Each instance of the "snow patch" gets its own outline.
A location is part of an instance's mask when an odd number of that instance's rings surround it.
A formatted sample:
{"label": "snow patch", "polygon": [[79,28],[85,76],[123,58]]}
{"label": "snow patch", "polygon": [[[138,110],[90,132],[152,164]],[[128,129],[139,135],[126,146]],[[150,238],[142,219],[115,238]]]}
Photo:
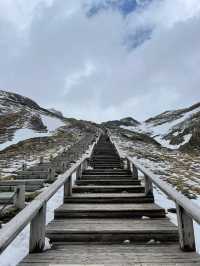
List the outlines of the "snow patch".
{"label": "snow patch", "polygon": [[16,130],[15,134],[12,140],[9,140],[2,144],[0,144],[0,151],[10,146],[11,145],[16,144],[21,141],[32,138],[41,137],[51,136],[54,131],[55,133],[55,130],[64,125],[65,125],[64,122],[56,118],[46,116],[42,115],[42,120],[45,126],[47,126],[48,130],[49,131],[44,133],[42,132],[37,132],[33,130],[26,128],[24,128]]}
{"label": "snow patch", "polygon": [[42,120],[45,126],[47,126],[49,132],[53,132],[54,131],[60,127],[65,125],[64,122],[57,118],[52,117],[48,116],[41,115]]}
{"label": "snow patch", "polygon": [[[25,228],[16,238],[0,256],[0,266],[15,266],[28,254],[29,250],[29,244],[30,228],[30,224],[25,227]],[[46,222],[47,224],[54,219],[54,210],[60,206],[63,202],[63,187],[61,187],[57,192],[47,203],[47,211]],[[45,250],[52,248],[50,247],[48,239],[45,239]]]}
{"label": "snow patch", "polygon": [[30,129],[24,128],[22,129],[18,129],[15,133],[15,135],[12,140],[10,140],[2,144],[0,144],[0,150],[2,150],[6,148],[11,145],[16,144],[21,141],[28,139],[38,137],[42,137],[50,135],[47,133],[40,133],[32,130]]}

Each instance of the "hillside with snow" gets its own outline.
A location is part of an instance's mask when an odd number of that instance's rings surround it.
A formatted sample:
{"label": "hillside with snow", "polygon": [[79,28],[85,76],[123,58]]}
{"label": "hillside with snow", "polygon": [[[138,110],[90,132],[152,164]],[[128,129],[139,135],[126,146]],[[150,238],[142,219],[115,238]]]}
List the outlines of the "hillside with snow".
{"label": "hillside with snow", "polygon": [[162,145],[164,147],[171,149],[194,149],[200,146],[200,102],[188,108],[175,110],[171,111],[167,111],[161,114],[151,118],[143,122],[133,126],[132,125],[126,126],[128,125],[120,125],[121,128],[133,131],[139,133],[146,134]]}
{"label": "hillside with snow", "polygon": [[65,125],[65,122],[62,116],[50,111],[40,107],[37,103],[26,97],[13,93],[7,92],[0,90],[0,151],[12,145],[24,140],[36,137],[40,137],[49,136],[59,128]]}
{"label": "hillside with snow", "polygon": [[51,155],[55,156],[68,146],[77,141],[88,133],[96,131],[96,124],[85,121],[77,120],[76,119],[63,117],[62,113],[56,110],[52,109],[49,110],[41,107],[34,101],[26,97],[13,93],[0,90],[0,179],[9,176],[14,171],[20,168],[25,161],[29,165],[35,164],[40,156],[42,156],[48,160]]}

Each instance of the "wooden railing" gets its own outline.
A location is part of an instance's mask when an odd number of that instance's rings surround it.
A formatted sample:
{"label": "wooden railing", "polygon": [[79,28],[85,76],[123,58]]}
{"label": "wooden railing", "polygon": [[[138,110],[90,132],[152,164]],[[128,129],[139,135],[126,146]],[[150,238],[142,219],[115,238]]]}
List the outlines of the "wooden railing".
{"label": "wooden railing", "polygon": [[117,152],[122,159],[125,164],[126,164],[126,168],[131,170],[133,176],[138,178],[138,170],[142,173],[144,177],[144,181],[145,191],[146,196],[153,196],[153,184],[158,188],[174,202],[176,206],[177,219],[178,223],[179,240],[181,249],[185,251],[196,251],[195,244],[195,237],[194,233],[193,220],[200,224],[200,207],[193,202],[166,182],[159,177],[155,175],[152,171],[146,169],[135,160],[122,154],[118,146],[112,138],[110,133],[110,138],[115,147]]}
{"label": "wooden railing", "polygon": [[68,170],[63,174],[59,176],[55,182],[48,187],[45,191],[40,194],[28,205],[0,230],[0,253],[2,253],[16,237],[25,227],[27,225],[30,223],[29,253],[37,252],[41,252],[43,250],[45,243],[45,237],[46,215],[46,206],[49,199],[64,185],[64,198],[72,195],[72,175],[75,171],[76,175],[76,178],[79,179],[82,173],[87,166],[88,160],[92,151],[94,146],[100,137],[100,132],[92,146],[88,149],[89,154],[84,155],[81,160],[76,163]]}

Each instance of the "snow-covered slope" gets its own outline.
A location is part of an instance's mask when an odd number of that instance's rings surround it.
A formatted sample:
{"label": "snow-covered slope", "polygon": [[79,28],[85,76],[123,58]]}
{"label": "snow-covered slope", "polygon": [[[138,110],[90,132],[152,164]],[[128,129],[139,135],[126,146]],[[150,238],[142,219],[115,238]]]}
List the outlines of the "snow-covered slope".
{"label": "snow-covered slope", "polygon": [[143,123],[145,129],[160,143],[164,146],[170,148],[174,149],[186,147],[196,147],[200,145],[200,140],[199,136],[200,130],[200,103],[198,103],[188,108],[165,112],[153,118],[149,119]]}
{"label": "snow-covered slope", "polygon": [[0,90],[0,151],[7,147],[20,141],[31,138],[37,137],[48,136],[54,132],[59,128],[65,125],[65,121],[62,115],[56,114],[55,113],[40,107],[39,105],[30,99],[14,93],[7,92]]}
{"label": "snow-covered slope", "polygon": [[161,114],[151,118],[145,121],[140,123],[127,124],[120,122],[124,120],[120,120],[103,123],[108,127],[118,127],[129,130],[135,132],[139,134],[145,134],[153,138],[164,147],[172,149],[186,149],[191,148],[193,149],[200,146],[200,102],[188,108],[170,111],[167,111]]}

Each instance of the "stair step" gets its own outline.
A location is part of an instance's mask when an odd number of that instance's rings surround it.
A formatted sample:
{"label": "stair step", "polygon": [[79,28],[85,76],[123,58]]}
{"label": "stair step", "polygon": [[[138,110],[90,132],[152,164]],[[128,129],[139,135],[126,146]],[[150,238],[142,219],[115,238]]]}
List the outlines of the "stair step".
{"label": "stair step", "polygon": [[115,165],[93,165],[93,168],[96,169],[122,169],[122,166],[118,165],[119,166]]}
{"label": "stair step", "polygon": [[76,185],[84,186],[84,185],[88,186],[89,185],[102,185],[100,186],[104,185],[108,186],[110,185],[114,186],[112,185],[124,185],[122,186],[131,185],[139,185],[141,184],[140,180],[128,179],[130,180],[123,179],[125,180],[108,180],[110,179],[105,180],[101,179],[102,180],[85,180],[81,179],[76,181]]}
{"label": "stair step", "polygon": [[143,193],[96,193],[89,194],[87,193],[72,193],[74,194],[70,197],[65,197],[65,203],[153,203],[154,201],[153,197],[147,196]]}
{"label": "stair step", "polygon": [[61,207],[55,210],[55,218],[88,218],[86,217],[95,218],[135,218],[144,216],[157,218],[161,218],[165,217],[165,210],[153,203],[140,203],[136,204],[132,203],[118,204],[119,203],[111,204],[75,204],[68,203],[61,206]]}
{"label": "stair step", "polygon": [[142,219],[113,219],[88,219],[82,218],[84,219],[69,219],[65,220],[61,219],[55,220],[47,226],[47,237],[53,242],[59,241],[60,242],[101,242],[120,243],[126,240],[132,241],[135,243],[145,243],[153,239],[156,241],[166,242],[173,241],[178,241],[178,233],[177,228],[170,222],[168,218],[164,218],[148,220]]}
{"label": "stair step", "polygon": [[17,175],[17,179],[19,180],[34,179],[39,179],[37,180],[42,179],[47,179],[48,175],[46,174],[43,175],[39,174],[28,174],[30,175],[26,174],[20,174],[22,175]]}
{"label": "stair step", "polygon": [[7,192],[14,191],[14,190],[16,186],[21,184],[25,184],[25,190],[29,192],[32,192],[41,188],[42,188],[45,181],[44,179],[27,179],[21,180],[16,179],[18,180],[8,180],[0,181],[0,192]]}
{"label": "stair step", "polygon": [[46,266],[50,265],[71,266],[81,266],[85,265],[90,266],[136,266],[200,266],[200,256],[195,252],[182,252],[177,241],[173,242],[156,244],[137,243],[139,244],[132,243],[127,245],[123,243],[118,244],[86,243],[79,243],[73,244],[66,242],[55,242],[52,248],[42,253],[37,253],[29,254],[18,266]]}
{"label": "stair step", "polygon": [[13,204],[13,199],[12,198],[14,194],[13,192],[0,192],[0,204],[3,204],[8,203],[9,200],[10,204]]}
{"label": "stair step", "polygon": [[106,159],[108,158],[95,158],[90,160],[92,161],[90,162],[94,162],[105,163],[105,162],[110,163],[111,162],[112,164],[112,162],[116,163],[120,163],[122,161],[118,158],[114,159],[115,158]]}
{"label": "stair step", "polygon": [[122,170],[123,169],[98,169],[100,170],[93,169],[92,171],[90,170],[85,170],[83,173],[83,175],[104,175],[102,176],[107,175],[111,175],[124,176],[131,175],[131,172]]}
{"label": "stair step", "polygon": [[115,181],[119,180],[123,181],[124,180],[138,180],[130,175],[122,175],[124,176],[120,175],[119,176],[117,175],[87,175],[83,174],[81,178],[81,180],[117,180]]}
{"label": "stair step", "polygon": [[43,184],[45,181],[45,179],[28,179],[20,180],[17,179],[13,180],[4,180],[0,181],[0,186],[3,185],[1,186],[8,185],[18,185],[22,184],[29,185],[43,185]]}
{"label": "stair step", "polygon": [[93,164],[120,164],[120,161],[115,161],[111,160],[113,161],[104,160],[98,161],[100,160],[95,161],[97,160],[94,160],[90,162]]}
{"label": "stair step", "polygon": [[140,193],[144,193],[144,187],[142,186],[74,186],[72,189],[73,193],[87,193],[85,192],[92,193],[113,193],[128,192],[135,193],[133,192]]}

